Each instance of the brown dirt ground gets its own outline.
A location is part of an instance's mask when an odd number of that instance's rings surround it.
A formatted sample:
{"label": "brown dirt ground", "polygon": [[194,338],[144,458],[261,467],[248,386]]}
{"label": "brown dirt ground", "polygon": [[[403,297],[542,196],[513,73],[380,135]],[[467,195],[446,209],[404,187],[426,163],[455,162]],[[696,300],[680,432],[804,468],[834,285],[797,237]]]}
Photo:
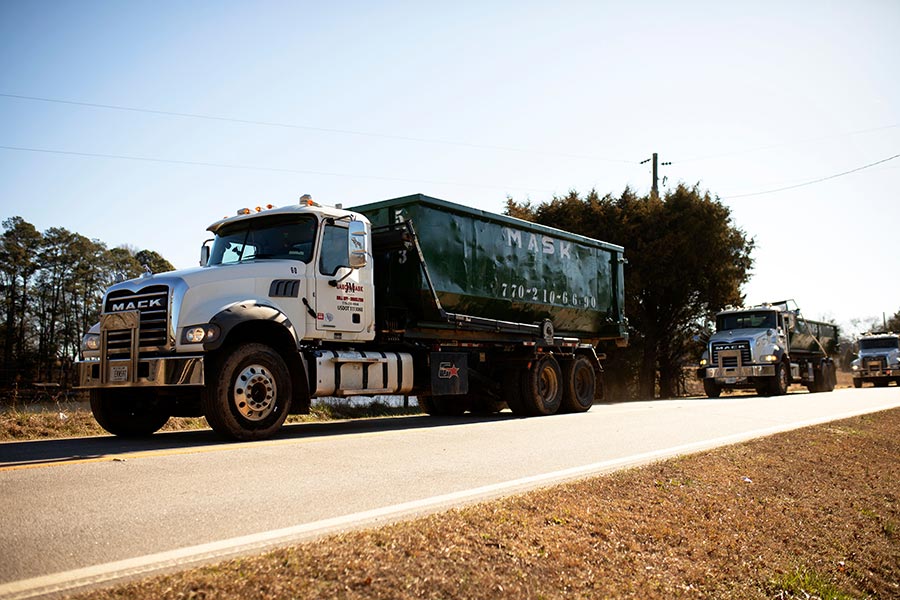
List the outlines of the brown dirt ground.
{"label": "brown dirt ground", "polygon": [[798,598],[900,598],[900,409],[767,437],[751,442],[403,522],[375,530],[351,532],[276,551],[87,593],[79,599],[398,598]]}

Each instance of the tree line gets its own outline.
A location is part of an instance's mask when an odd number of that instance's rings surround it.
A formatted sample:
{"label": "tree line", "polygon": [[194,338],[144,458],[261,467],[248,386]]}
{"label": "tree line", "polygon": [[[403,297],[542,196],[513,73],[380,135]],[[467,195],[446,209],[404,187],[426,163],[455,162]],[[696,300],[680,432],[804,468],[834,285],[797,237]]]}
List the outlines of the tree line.
{"label": "tree line", "polygon": [[66,387],[73,385],[73,361],[77,358],[83,334],[98,320],[104,290],[114,282],[139,276],[146,265],[155,273],[173,270],[173,266],[157,252],[124,247],[108,248],[104,243],[56,226],[41,232],[18,215],[2,221],[3,231],[0,241],[0,337],[3,341],[0,358],[0,386],[28,385],[34,382],[54,382]]}

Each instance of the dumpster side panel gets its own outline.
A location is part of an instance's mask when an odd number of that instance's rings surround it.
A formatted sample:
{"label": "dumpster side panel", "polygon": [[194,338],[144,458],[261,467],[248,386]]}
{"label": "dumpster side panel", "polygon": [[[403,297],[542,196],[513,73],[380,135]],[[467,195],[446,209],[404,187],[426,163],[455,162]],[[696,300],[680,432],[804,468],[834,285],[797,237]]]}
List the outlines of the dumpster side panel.
{"label": "dumpster side panel", "polygon": [[[617,338],[623,336],[621,247],[546,227],[417,195],[355,208],[370,219],[375,226],[411,220],[417,233],[429,272],[443,307],[451,312],[503,320],[530,323],[550,319],[559,333],[602,338]],[[428,319],[429,291],[416,262],[407,256],[398,256],[388,270],[389,303],[403,297],[406,305],[415,306],[418,317]]]}

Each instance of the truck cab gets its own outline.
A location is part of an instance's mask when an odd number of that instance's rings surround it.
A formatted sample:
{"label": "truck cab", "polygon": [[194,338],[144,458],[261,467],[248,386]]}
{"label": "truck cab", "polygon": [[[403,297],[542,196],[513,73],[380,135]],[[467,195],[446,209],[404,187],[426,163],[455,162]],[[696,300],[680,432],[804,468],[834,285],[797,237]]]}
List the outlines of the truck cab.
{"label": "truck cab", "polygon": [[871,383],[876,387],[886,387],[892,380],[900,386],[900,335],[891,332],[877,334],[871,333],[862,336],[858,341],[859,357],[852,361],[851,366],[854,387],[859,388],[865,383]]}
{"label": "truck cab", "polygon": [[788,332],[793,325],[794,315],[765,306],[748,309],[725,310],[716,316],[716,331],[710,338],[707,350],[701,360],[704,389],[708,396],[717,397],[724,388],[755,388],[761,393],[768,393],[771,389],[768,384],[776,377],[776,370],[782,371],[777,376],[784,378],[787,367],[784,363],[784,356],[787,348]]}
{"label": "truck cab", "polygon": [[234,439],[266,438],[279,428],[289,412],[308,413],[310,397],[372,393],[408,393],[413,381],[411,356],[395,352],[370,353],[351,350],[351,344],[364,344],[375,338],[373,266],[369,258],[369,222],[362,214],[318,205],[305,196],[298,205],[238,210],[237,215],[217,221],[208,228],[216,237],[202,246],[200,267],[141,277],[108,288],[99,320],[82,339],[82,360],[78,362],[79,388],[90,390],[93,415],[106,430],[122,436],[143,436],[159,429],[170,416],[206,416],[214,430]]}
{"label": "truck cab", "polygon": [[781,395],[786,393],[789,385],[794,382],[804,383],[811,391],[831,391],[836,381],[834,366],[829,354],[836,348],[837,330],[834,325],[805,320],[800,314],[799,309],[788,309],[788,300],[746,308],[729,309],[716,314],[716,332],[710,338],[701,360],[698,375],[703,381],[704,390],[708,397],[718,397],[723,390],[747,388],[754,389],[761,395]]}
{"label": "truck cab", "polygon": [[[368,221],[361,215],[333,208],[308,204],[268,210],[263,214],[248,214],[215,222],[209,229],[216,235],[205,261],[205,268],[224,268],[217,277],[230,283],[241,276],[242,266],[249,265],[255,295],[277,306],[294,324],[298,340],[368,341],[374,338],[374,320],[372,270],[364,255],[369,227]],[[354,230],[353,239],[364,251],[358,262],[351,264],[355,255],[349,252],[351,225]],[[195,307],[188,304],[185,308],[189,311]]]}

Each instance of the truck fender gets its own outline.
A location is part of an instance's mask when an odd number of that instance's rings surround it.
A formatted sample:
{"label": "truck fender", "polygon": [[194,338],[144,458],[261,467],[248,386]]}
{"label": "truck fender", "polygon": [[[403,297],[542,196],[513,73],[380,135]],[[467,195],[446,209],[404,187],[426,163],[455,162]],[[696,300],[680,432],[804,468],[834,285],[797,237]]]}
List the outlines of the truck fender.
{"label": "truck fender", "polygon": [[[298,350],[296,330],[287,316],[277,308],[252,301],[245,301],[232,304],[215,315],[209,322],[220,327],[221,335],[211,343],[204,344],[204,349],[211,354],[223,347],[227,340],[234,341],[236,335],[238,340],[255,341],[268,344],[276,349],[282,356],[287,364],[293,381],[294,397],[291,413],[308,412],[310,400],[309,380],[307,376],[308,370],[305,361]],[[268,329],[268,333],[262,333],[257,327],[250,330],[241,327],[253,322],[261,323],[261,327]]]}
{"label": "truck fender", "polygon": [[296,332],[289,318],[282,312],[274,307],[257,303],[253,301],[245,301],[232,304],[212,317],[209,322],[218,326],[221,332],[217,339],[204,345],[204,349],[209,352],[217,350],[222,347],[231,332],[238,326],[245,323],[255,321],[264,321],[282,326],[289,332],[295,344],[297,339]]}

